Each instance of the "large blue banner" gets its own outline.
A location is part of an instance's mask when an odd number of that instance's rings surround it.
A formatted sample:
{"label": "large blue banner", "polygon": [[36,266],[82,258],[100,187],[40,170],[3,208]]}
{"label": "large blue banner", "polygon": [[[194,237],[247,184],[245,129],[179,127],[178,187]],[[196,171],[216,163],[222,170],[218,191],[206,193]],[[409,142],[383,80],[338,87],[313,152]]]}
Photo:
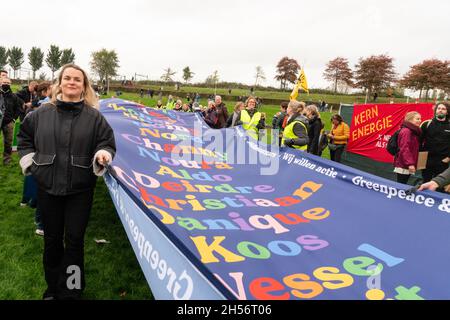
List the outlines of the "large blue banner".
{"label": "large blue banner", "polygon": [[[152,290],[157,298],[206,299],[450,299],[450,198],[444,194],[429,192],[408,193],[408,186],[389,181],[322,158],[291,149],[279,150],[274,146],[257,142],[245,134],[241,127],[231,129],[209,130],[199,114],[154,109],[118,99],[110,99],[101,101],[101,110],[114,130],[118,151],[112,165],[112,176],[106,179],[119,213],[138,214],[141,218],[133,220],[133,226],[126,219],[122,219],[135,252]],[[155,250],[175,257],[163,266],[151,267]],[[145,247],[145,242],[138,243],[141,231],[149,237],[158,232],[162,236]],[[172,294],[175,283],[179,286],[177,295]],[[186,283],[193,284],[187,291]],[[117,191],[119,185],[122,197]],[[183,273],[184,279],[177,278]]]}

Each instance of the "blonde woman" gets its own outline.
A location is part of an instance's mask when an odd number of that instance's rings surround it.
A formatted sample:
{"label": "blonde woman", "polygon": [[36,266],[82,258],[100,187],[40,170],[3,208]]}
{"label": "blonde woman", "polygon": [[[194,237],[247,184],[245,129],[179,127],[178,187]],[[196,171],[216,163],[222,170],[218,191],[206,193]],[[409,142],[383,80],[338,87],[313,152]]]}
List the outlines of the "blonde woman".
{"label": "blonde woman", "polygon": [[399,151],[394,158],[394,171],[397,175],[397,181],[404,184],[408,182],[410,175],[415,173],[418,158],[420,142],[420,138],[422,134],[422,131],[420,127],[421,121],[421,115],[417,112],[413,111],[406,114],[399,133],[397,143]]}
{"label": "blonde woman", "polygon": [[307,147],[309,142],[308,131],[308,120],[303,114],[305,106],[305,103],[294,100],[291,100],[288,105],[287,111],[287,115],[286,124],[284,128],[282,141],[281,145],[300,150],[307,151]]}
{"label": "blonde woman", "polygon": [[[18,137],[18,148],[22,170],[25,175],[32,174],[36,180],[38,188],[37,199],[38,207],[42,215],[44,231],[44,251],[43,258],[45,277],[47,285],[43,298],[47,300],[56,299],[79,299],[85,286],[84,267],[84,237],[91,210],[96,179],[106,171],[105,166],[111,162],[116,151],[113,131],[101,113],[97,110],[98,102],[85,71],[76,65],[69,64],[63,66],[53,90],[52,100],[28,115],[25,119]],[[68,288],[68,277],[73,274],[76,269],[80,276],[80,286]]]}

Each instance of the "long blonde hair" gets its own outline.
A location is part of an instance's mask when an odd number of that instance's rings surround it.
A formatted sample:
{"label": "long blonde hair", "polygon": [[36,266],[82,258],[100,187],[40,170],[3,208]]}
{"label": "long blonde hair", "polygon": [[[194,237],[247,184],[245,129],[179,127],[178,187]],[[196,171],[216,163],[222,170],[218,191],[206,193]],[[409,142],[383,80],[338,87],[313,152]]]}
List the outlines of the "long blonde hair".
{"label": "long blonde hair", "polygon": [[320,118],[320,114],[316,105],[313,104],[311,105],[306,106],[305,110],[309,110],[310,111],[312,115],[317,116],[319,118]]}
{"label": "long blonde hair", "polygon": [[74,64],[67,64],[62,67],[57,79],[57,83],[53,86],[51,103],[55,104],[57,99],[58,95],[62,93],[61,86],[62,79],[64,71],[69,68],[72,68],[82,72],[83,76],[84,89],[82,93],[82,99],[84,99],[84,103],[87,105],[98,109],[98,99],[91,85],[88,77],[86,73],[83,69],[78,66]]}
{"label": "long blonde hair", "polygon": [[411,111],[411,112],[406,113],[404,120],[408,122],[411,122],[414,118],[416,115],[420,115],[420,113],[415,111]]}

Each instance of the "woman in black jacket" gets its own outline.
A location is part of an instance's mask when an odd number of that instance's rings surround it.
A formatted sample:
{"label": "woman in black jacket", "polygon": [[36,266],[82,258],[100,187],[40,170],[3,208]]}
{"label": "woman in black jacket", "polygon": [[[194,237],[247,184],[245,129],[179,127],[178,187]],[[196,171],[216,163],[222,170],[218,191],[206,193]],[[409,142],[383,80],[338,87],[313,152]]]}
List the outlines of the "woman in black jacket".
{"label": "woman in black jacket", "polygon": [[323,126],[318,109],[315,105],[308,105],[305,109],[307,117],[309,121],[309,128],[308,132],[309,140],[307,152],[316,155],[321,156],[321,150],[319,147],[319,141],[320,133],[324,126]]}
{"label": "woman in black jacket", "polygon": [[84,70],[73,64],[63,66],[57,83],[54,87],[51,102],[43,105],[26,117],[18,137],[18,148],[21,166],[24,174],[33,174],[38,186],[38,206],[41,212],[44,228],[44,254],[43,258],[45,277],[48,287],[44,294],[43,299],[79,299],[85,286],[84,269],[84,237],[92,205],[96,178],[104,173],[107,165],[112,161],[115,153],[115,144],[113,132],[103,116],[97,109],[97,99]]}

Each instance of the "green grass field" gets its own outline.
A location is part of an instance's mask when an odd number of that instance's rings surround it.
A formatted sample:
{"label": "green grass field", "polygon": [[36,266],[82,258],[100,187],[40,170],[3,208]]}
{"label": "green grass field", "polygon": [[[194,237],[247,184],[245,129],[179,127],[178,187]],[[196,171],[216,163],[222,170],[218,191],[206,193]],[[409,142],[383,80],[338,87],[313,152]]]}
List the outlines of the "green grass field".
{"label": "green grass field", "polygon": [[[94,204],[85,240],[86,289],[84,299],[152,299],[152,295],[119,219],[104,182],[99,178],[96,189]],[[23,177],[18,162],[18,155],[14,152],[12,165],[5,167],[0,163],[0,263],[0,299],[41,299],[42,294],[46,287],[44,279],[42,262],[43,238],[35,235],[34,214],[34,209],[18,206],[21,200],[23,185]],[[138,95],[125,93],[120,98],[140,102],[146,105],[153,106],[157,102],[146,98],[140,99]],[[268,123],[272,118],[273,114],[278,111],[278,106],[263,106],[262,111],[267,113]],[[331,113],[323,113],[322,116],[329,130]],[[109,244],[99,245],[95,243],[94,239],[108,239]],[[0,137],[0,153],[3,153],[3,141]],[[235,103],[225,101],[230,110]],[[328,148],[322,156],[329,158]]]}
{"label": "green grass field", "polygon": [[[111,200],[105,184],[99,179],[97,185],[94,204],[85,240],[86,290],[83,298],[90,299],[151,299],[152,295],[134,254]],[[0,165],[0,241],[1,245],[0,258],[0,299],[40,299],[46,287],[44,279],[42,262],[43,238],[35,235],[34,210],[28,207],[18,207],[22,197],[23,177],[18,164],[18,156],[14,153],[12,165],[7,167]],[[94,239],[108,239],[109,244],[100,245],[95,243]],[[3,152],[3,141],[0,151]]]}

